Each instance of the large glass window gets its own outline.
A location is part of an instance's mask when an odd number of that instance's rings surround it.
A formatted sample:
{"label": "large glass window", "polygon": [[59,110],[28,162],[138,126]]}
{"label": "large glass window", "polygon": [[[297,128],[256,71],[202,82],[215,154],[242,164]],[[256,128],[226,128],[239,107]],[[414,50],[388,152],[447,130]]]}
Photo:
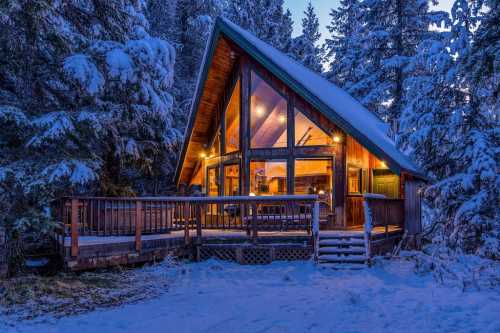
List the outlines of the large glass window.
{"label": "large glass window", "polygon": [[332,138],[320,128],[316,125],[301,112],[295,108],[295,134],[295,146],[312,146],[327,145],[331,145],[333,142]]}
{"label": "large glass window", "polygon": [[224,195],[227,196],[232,196],[239,195],[239,165],[237,164],[230,164],[232,165],[228,165],[224,166]]}
{"label": "large glass window", "polygon": [[262,148],[287,147],[287,101],[275,90],[254,72],[251,72],[251,90],[250,131],[251,137],[250,144],[251,148]]}
{"label": "large glass window", "polygon": [[226,109],[225,116],[225,152],[228,153],[240,150],[239,149],[240,133],[240,82],[239,79],[235,86],[231,97]]}
{"label": "large glass window", "polygon": [[333,182],[333,174],[332,159],[299,159],[295,161],[295,176],[294,180],[295,190],[295,194],[317,194],[322,202],[327,202],[330,207],[332,202]]}
{"label": "large glass window", "polygon": [[250,193],[254,195],[282,195],[287,193],[287,166],[286,161],[255,160],[250,162]]}
{"label": "large glass window", "polygon": [[218,167],[207,168],[207,192],[208,196],[218,196],[219,182],[219,171]]}

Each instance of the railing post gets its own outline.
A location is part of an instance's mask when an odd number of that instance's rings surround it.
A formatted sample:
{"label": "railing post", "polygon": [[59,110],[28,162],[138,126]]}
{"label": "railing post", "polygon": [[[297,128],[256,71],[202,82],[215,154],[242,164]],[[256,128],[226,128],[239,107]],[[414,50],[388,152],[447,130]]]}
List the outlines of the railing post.
{"label": "railing post", "polygon": [[257,241],[258,234],[257,227],[257,205],[258,204],[254,203],[252,205],[252,235],[251,233],[252,240],[255,244]]}
{"label": "railing post", "polygon": [[388,201],[386,200],[384,200],[384,205],[385,229],[385,237],[387,240],[388,236],[388,232],[389,214]]}
{"label": "railing post", "polygon": [[369,206],[369,199],[365,198],[363,202],[364,208],[365,221],[364,226],[364,235],[365,247],[366,255],[369,267],[371,264],[371,238],[372,224],[373,226],[372,219],[372,215],[371,210]]}
{"label": "railing post", "polygon": [[79,200],[77,199],[72,199],[71,202],[71,256],[73,257],[77,257],[78,255],[79,248],[78,241],[78,207]]}
{"label": "railing post", "polygon": [[135,205],[136,209],[135,238],[135,247],[137,252],[140,252],[142,247],[141,238],[142,232],[143,218],[142,205],[142,201],[138,200],[137,200]]}
{"label": "railing post", "polygon": [[202,238],[202,219],[203,219],[205,215],[204,210],[205,206],[202,206],[202,204],[200,204],[196,206],[196,225],[197,229],[196,246],[196,261],[200,261],[201,259],[201,255],[200,250],[201,252]]}
{"label": "railing post", "polygon": [[313,205],[312,214],[312,234],[313,238],[314,256],[314,260],[316,261],[318,260],[319,252],[319,201],[315,200]]}
{"label": "railing post", "polygon": [[187,245],[190,243],[189,226],[190,205],[189,203],[190,202],[185,202],[183,206],[183,211],[184,229],[184,236],[185,244]]}

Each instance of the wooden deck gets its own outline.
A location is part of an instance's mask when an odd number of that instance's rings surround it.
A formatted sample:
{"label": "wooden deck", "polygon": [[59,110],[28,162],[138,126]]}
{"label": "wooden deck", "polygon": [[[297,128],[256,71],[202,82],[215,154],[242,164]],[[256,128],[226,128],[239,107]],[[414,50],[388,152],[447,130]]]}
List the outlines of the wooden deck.
{"label": "wooden deck", "polygon": [[[344,230],[319,231],[320,211],[316,195],[305,196],[261,197],[210,197],[126,198],[73,198],[63,201],[61,209],[61,227],[57,239],[66,269],[75,271],[120,265],[129,265],[161,259],[170,254],[195,260],[201,260],[212,257],[237,261],[243,263],[263,263],[273,260],[307,259],[316,256],[315,247],[318,242],[319,236],[347,238],[353,236],[366,238],[375,244],[391,241],[392,247],[402,234],[402,226],[386,208],[370,210],[372,225],[368,237],[364,227],[359,226]],[[399,223],[388,224],[389,218]]]}

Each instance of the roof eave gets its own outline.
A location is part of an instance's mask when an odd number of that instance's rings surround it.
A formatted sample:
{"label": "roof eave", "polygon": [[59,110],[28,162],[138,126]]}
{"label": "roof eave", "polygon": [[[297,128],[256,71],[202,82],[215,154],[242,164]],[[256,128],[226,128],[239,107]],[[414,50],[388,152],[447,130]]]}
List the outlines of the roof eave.
{"label": "roof eave", "polygon": [[177,163],[174,179],[175,184],[179,186],[180,178],[189,143],[191,139],[192,131],[195,120],[198,107],[203,91],[210,67],[209,65],[212,61],[213,56],[215,52],[215,46],[220,34],[220,23],[221,21],[218,17],[215,24],[209,39],[209,44],[207,44],[204,55],[200,73],[199,72],[195,93],[195,97],[191,103],[190,114],[188,118],[188,122],[184,134],[183,144],[180,156]]}

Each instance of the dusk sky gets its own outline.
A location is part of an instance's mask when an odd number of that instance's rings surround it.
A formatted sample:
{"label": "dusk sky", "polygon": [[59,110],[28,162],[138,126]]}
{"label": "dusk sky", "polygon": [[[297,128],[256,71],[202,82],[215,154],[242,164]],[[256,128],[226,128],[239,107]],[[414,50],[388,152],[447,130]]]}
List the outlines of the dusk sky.
{"label": "dusk sky", "polygon": [[[329,15],[330,9],[334,6],[338,6],[340,0],[310,0],[315,8],[315,9],[320,21],[320,31],[322,35],[321,37],[322,41],[328,34],[326,27],[329,23]],[[301,22],[303,15],[303,13],[307,6],[308,0],[284,0],[285,4],[291,11],[293,16],[294,24],[294,35],[299,35],[301,32]],[[435,7],[437,8],[449,11],[451,7],[453,0],[439,0],[439,5]]]}

